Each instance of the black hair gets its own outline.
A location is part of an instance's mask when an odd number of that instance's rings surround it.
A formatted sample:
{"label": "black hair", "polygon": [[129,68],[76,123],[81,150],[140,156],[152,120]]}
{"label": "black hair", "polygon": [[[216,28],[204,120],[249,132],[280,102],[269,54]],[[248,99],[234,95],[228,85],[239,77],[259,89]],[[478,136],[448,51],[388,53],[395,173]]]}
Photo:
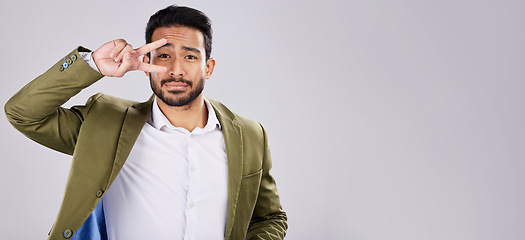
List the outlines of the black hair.
{"label": "black hair", "polygon": [[202,32],[204,39],[206,59],[210,59],[212,47],[212,35],[211,20],[202,12],[196,9],[182,6],[172,5],[157,12],[151,16],[147,24],[145,36],[146,40],[146,43],[150,43],[154,30],[160,27],[166,27],[181,26],[196,29]]}

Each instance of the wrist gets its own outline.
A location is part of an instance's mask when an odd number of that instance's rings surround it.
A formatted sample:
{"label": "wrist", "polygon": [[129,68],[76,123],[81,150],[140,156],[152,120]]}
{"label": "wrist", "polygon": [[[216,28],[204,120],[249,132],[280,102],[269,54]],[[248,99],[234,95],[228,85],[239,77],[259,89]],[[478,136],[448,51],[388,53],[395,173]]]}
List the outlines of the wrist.
{"label": "wrist", "polygon": [[80,55],[87,64],[92,68],[98,72],[101,73],[93,57],[94,52],[92,51],[88,52],[79,52]]}

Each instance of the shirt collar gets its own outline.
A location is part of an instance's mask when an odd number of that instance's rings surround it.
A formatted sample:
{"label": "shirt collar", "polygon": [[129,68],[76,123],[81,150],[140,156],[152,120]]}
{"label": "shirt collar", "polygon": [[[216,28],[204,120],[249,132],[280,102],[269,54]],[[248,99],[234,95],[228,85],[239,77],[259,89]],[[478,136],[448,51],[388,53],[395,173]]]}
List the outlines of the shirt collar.
{"label": "shirt collar", "polygon": [[[175,129],[180,129],[180,128],[173,126],[162,112],[158,106],[156,97],[154,97],[154,101],[152,105],[152,110],[149,118],[148,123],[155,128],[162,131],[164,128]],[[207,123],[204,128],[202,128],[202,132],[207,132],[213,130],[217,128],[221,131],[221,125],[211,104],[205,97],[204,99],[208,112],[208,118]],[[194,131],[196,130],[201,128],[196,128]]]}

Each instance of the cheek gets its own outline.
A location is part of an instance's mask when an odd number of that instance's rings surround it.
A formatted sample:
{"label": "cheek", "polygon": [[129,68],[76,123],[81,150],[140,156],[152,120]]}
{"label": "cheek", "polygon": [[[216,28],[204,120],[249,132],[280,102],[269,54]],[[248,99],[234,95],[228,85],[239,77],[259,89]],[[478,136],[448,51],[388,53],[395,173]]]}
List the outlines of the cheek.
{"label": "cheek", "polygon": [[207,70],[207,66],[205,64],[201,64],[203,65],[199,66],[198,71],[197,69],[196,73],[197,71],[196,76],[198,73],[199,77],[204,77],[206,74]]}
{"label": "cheek", "polygon": [[160,82],[159,78],[160,79],[157,73],[150,73],[149,80],[151,85],[154,86],[160,86]]}
{"label": "cheek", "polygon": [[164,77],[165,79],[167,74],[165,73],[150,73],[150,80],[153,81],[160,82],[160,80],[164,79]]}

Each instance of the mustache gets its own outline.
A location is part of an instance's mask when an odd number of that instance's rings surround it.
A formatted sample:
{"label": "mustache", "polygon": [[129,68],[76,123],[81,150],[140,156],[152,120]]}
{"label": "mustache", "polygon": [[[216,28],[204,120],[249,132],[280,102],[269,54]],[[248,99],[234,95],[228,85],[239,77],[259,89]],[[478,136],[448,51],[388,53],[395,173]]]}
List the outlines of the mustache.
{"label": "mustache", "polygon": [[167,83],[172,82],[181,82],[186,84],[191,87],[193,84],[192,82],[181,77],[182,78],[175,78],[171,77],[171,78],[164,79],[160,81],[161,86],[162,86]]}

